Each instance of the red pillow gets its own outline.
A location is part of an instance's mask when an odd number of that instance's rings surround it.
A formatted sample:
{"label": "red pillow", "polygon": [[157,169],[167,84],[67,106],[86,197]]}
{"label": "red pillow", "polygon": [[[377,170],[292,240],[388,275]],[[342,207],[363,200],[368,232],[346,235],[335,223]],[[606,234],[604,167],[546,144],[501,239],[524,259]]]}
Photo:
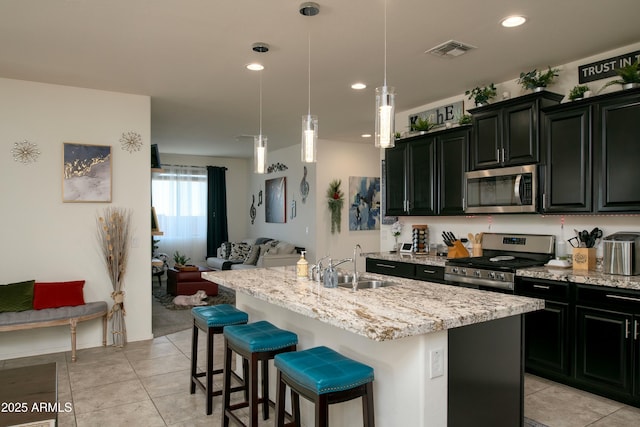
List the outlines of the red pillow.
{"label": "red pillow", "polygon": [[33,308],[36,309],[54,308],[66,306],[76,306],[85,304],[83,294],[83,288],[85,280],[78,281],[41,283],[37,282],[34,285],[34,291]]}

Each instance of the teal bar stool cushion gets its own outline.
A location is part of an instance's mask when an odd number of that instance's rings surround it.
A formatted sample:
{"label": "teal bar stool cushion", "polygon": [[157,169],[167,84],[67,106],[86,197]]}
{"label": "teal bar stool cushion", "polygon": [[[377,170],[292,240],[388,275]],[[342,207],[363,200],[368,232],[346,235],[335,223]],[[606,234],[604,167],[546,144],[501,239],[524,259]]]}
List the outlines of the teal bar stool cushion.
{"label": "teal bar stool cushion", "polygon": [[374,370],[369,366],[346,357],[327,347],[321,346],[306,350],[279,354],[274,357],[275,367],[304,387],[319,394],[348,390],[373,381],[374,377]]}
{"label": "teal bar stool cushion", "polygon": [[194,319],[198,326],[203,329],[248,323],[248,314],[238,309],[232,305],[226,304],[219,304],[221,305],[207,306],[200,306],[192,308],[191,312]]}
{"label": "teal bar stool cushion", "polygon": [[264,352],[276,350],[297,344],[298,340],[297,335],[292,332],[280,329],[266,321],[258,321],[244,325],[234,325],[225,327],[223,333],[226,339],[235,346],[241,349],[252,353],[259,352]]}

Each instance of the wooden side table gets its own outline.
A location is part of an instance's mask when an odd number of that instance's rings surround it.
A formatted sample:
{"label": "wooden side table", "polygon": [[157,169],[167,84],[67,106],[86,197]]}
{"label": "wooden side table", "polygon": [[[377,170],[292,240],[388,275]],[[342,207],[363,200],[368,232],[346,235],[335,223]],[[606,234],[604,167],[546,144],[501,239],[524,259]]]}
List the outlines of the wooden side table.
{"label": "wooden side table", "polygon": [[167,293],[174,295],[193,295],[199,290],[204,290],[210,296],[214,296],[218,294],[218,286],[217,284],[204,279],[201,276],[202,272],[211,271],[211,269],[204,267],[198,267],[198,271],[180,271],[174,268],[170,268],[167,272],[168,277],[167,282]]}

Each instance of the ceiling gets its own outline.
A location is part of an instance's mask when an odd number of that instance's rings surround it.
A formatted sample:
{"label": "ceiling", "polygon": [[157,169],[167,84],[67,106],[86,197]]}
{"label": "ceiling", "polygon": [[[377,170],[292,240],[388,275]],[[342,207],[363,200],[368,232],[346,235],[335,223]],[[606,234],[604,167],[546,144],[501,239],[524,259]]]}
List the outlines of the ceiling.
{"label": "ceiling", "polygon": [[[319,139],[363,142],[362,133],[374,133],[374,89],[384,81],[384,0],[319,0],[320,14],[310,18],[297,12],[302,1],[292,0],[46,0],[1,0],[0,5],[0,77],[146,95],[151,96],[151,140],[164,153],[234,157],[251,157],[252,139],[240,136],[259,134],[259,80],[262,73],[263,112],[262,133],[268,137],[270,150],[300,143],[301,119],[308,109],[308,43],[311,39],[311,113],[319,117]],[[568,62],[640,41],[638,28],[639,0],[481,0],[450,0],[446,2],[419,0],[387,0],[387,84],[396,87],[396,107],[399,112],[455,95],[476,86],[513,79],[522,71]],[[478,47],[474,50],[453,60],[425,54],[425,50],[452,39]],[[522,28],[504,29],[498,23],[504,16],[517,13],[530,18]],[[255,53],[250,48],[256,41],[270,44],[269,53]],[[244,65],[258,61],[265,65],[263,72],[249,72]],[[356,80],[369,86],[359,93],[349,87]]]}

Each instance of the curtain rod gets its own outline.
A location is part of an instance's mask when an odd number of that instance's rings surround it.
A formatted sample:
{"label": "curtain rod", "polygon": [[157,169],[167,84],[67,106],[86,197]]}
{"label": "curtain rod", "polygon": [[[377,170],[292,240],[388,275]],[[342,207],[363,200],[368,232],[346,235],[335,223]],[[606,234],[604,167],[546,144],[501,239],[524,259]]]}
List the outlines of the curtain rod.
{"label": "curtain rod", "polygon": [[200,166],[188,165],[184,165],[166,164],[161,164],[161,166],[177,167],[194,168],[202,169],[206,169],[206,167]]}

